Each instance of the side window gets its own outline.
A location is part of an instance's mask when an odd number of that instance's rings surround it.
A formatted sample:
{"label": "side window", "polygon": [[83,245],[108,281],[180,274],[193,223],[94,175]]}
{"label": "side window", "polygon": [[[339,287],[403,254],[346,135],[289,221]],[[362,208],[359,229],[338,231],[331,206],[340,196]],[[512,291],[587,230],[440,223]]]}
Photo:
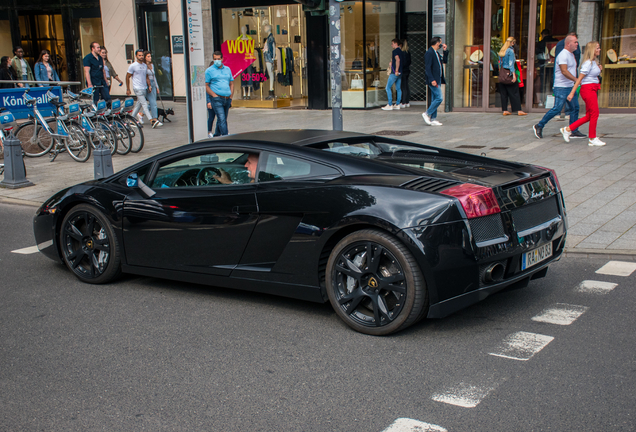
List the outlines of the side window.
{"label": "side window", "polygon": [[300,178],[325,177],[339,176],[340,172],[333,168],[314,162],[287,156],[275,154],[268,154],[265,163],[261,162],[261,166],[259,176],[259,182],[291,179]]}
{"label": "side window", "polygon": [[222,184],[236,184],[247,183],[251,181],[248,171],[245,165],[249,154],[241,152],[215,152],[198,155],[190,155],[177,159],[172,159],[162,162],[150,187],[154,189],[165,188],[210,186]]}

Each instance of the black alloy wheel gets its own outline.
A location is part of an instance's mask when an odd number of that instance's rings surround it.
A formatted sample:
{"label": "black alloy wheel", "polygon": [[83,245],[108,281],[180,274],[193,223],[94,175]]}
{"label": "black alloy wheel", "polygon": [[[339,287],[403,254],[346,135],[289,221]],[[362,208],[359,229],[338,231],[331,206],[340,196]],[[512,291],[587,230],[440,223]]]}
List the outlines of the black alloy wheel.
{"label": "black alloy wheel", "polygon": [[82,281],[96,284],[109,282],[117,277],[121,271],[119,245],[112,227],[103,213],[91,205],[82,204],[73,208],[64,218],[59,238],[60,247],[64,261],[68,267]]}
{"label": "black alloy wheel", "polygon": [[338,243],[330,255],[326,271],[326,283],[328,297],[335,311],[344,322],[357,331],[372,335],[387,335],[406,328],[424,317],[428,309],[428,297],[423,276],[413,256],[405,246],[391,235],[377,230],[368,229],[355,232],[347,236]]}

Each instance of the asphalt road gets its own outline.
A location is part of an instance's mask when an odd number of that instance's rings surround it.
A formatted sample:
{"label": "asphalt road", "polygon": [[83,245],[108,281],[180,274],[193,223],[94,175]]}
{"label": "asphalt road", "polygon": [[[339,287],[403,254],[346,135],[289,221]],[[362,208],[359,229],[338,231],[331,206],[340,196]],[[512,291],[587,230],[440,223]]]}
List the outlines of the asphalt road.
{"label": "asphalt road", "polygon": [[[97,286],[80,283],[69,271],[38,253],[14,253],[19,249],[34,246],[31,224],[34,208],[0,204],[0,431],[97,431],[358,431],[365,432],[431,430],[466,431],[636,431],[636,317],[636,271],[627,277],[594,273],[609,261],[605,258],[566,258],[550,267],[547,277],[533,282],[527,288],[503,292],[444,320],[428,320],[394,336],[380,338],[355,333],[339,321],[329,305],[321,305],[258,294],[138,277],[125,277],[110,285]],[[578,290],[585,280],[613,283],[587,293]],[[528,344],[511,349],[520,334]]]}

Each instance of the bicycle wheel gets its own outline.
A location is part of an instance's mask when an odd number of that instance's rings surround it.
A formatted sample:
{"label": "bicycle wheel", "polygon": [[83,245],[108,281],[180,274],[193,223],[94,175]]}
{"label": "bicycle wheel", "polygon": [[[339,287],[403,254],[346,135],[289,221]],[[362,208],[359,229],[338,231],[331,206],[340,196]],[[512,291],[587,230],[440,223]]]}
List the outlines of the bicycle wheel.
{"label": "bicycle wheel", "polygon": [[145,139],[144,138],[143,130],[132,116],[127,115],[121,119],[126,126],[132,140],[131,152],[136,153],[140,152],[143,148]]}
{"label": "bicycle wheel", "polygon": [[115,134],[109,126],[104,122],[100,120],[95,120],[94,123],[95,129],[95,133],[91,135],[93,148],[96,149],[100,142],[101,141],[109,150],[112,156],[117,152],[117,140]]}
{"label": "bicycle wheel", "polygon": [[124,155],[128,154],[131,150],[132,146],[132,138],[125,124],[120,120],[114,120],[112,124],[113,124],[113,130],[115,134],[118,141],[117,152],[119,154]]}
{"label": "bicycle wheel", "polygon": [[55,142],[55,138],[50,135],[50,133],[39,124],[32,121],[28,121],[19,126],[16,136],[20,141],[25,155],[29,157],[38,157],[50,152]]}
{"label": "bicycle wheel", "polygon": [[79,124],[75,122],[70,122],[67,126],[69,137],[64,140],[66,149],[71,157],[78,162],[86,162],[90,157],[92,148],[88,138],[87,138]]}

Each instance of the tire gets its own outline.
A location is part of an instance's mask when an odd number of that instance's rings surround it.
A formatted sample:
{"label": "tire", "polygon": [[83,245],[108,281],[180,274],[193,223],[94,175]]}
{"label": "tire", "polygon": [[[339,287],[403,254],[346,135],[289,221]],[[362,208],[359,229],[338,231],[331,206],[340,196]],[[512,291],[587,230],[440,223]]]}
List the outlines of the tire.
{"label": "tire", "polygon": [[143,149],[145,140],[143,130],[134,118],[129,115],[127,115],[122,118],[122,122],[126,125],[132,140],[131,153],[138,153]]}
{"label": "tire", "polygon": [[365,229],[351,234],[342,239],[331,252],[326,269],[326,285],[329,301],[339,317],[349,326],[359,332],[371,335],[387,335],[404,329],[420,320],[428,310],[428,295],[424,279],[415,258],[405,246],[391,235],[374,229]]}
{"label": "tire", "polygon": [[128,130],[123,122],[119,120],[115,120],[112,122],[113,130],[118,141],[117,149],[117,153],[123,155],[128,154],[131,150],[133,141]]}
{"label": "tire", "polygon": [[[25,155],[29,157],[38,157],[49,153],[55,144],[55,140],[46,129],[45,129],[38,123],[31,121],[21,124],[16,133],[16,136],[20,141]],[[37,135],[35,141],[33,141],[34,127],[37,127]]]}
{"label": "tire", "polygon": [[67,126],[69,133],[69,139],[64,140],[66,149],[70,156],[75,160],[79,162],[85,162],[90,158],[92,147],[82,129],[78,123],[71,121]]}
{"label": "tire", "polygon": [[96,149],[100,142],[101,141],[109,150],[112,156],[117,152],[117,140],[115,134],[108,124],[107,125],[104,121],[98,120],[93,121],[96,133],[90,135],[93,149]]}
{"label": "tire", "polygon": [[113,229],[108,220],[102,212],[93,206],[85,204],[80,204],[69,211],[63,220],[59,237],[60,248],[64,262],[71,271],[81,280],[86,283],[99,284],[110,282],[119,276],[121,272],[121,256],[118,242]]}

